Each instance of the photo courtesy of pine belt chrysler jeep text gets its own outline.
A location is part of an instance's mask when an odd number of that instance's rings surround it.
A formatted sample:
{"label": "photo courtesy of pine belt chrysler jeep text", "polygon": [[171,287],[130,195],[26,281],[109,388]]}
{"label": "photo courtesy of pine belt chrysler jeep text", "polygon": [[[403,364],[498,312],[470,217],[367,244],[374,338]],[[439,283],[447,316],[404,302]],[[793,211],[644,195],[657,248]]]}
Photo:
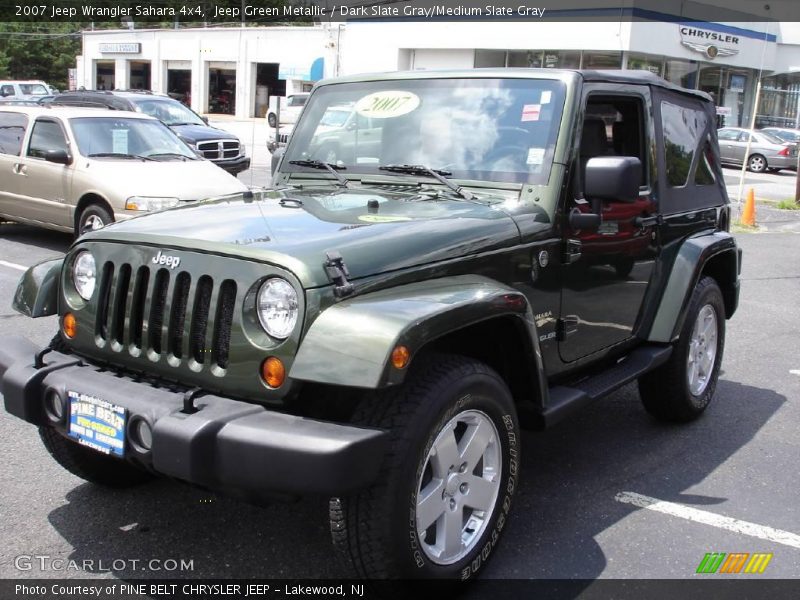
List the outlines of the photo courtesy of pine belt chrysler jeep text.
{"label": "photo courtesy of pine belt chrysler jeep text", "polygon": [[[521,474],[520,427],[548,426],[636,379],[645,409],[657,419],[686,422],[701,416],[714,395],[724,350],[726,320],[737,310],[741,253],[729,231],[730,210],[720,166],[713,102],[705,93],[680,89],[646,72],[484,69],[472,71],[394,73],[327,80],[316,84],[285,149],[278,149],[272,188],[175,208],[87,233],[63,257],[31,267],[23,276],[14,299],[15,310],[32,317],[58,314],[60,330],[46,349],[22,338],[7,338],[0,349],[2,388],[6,411],[37,426],[46,448],[63,467],[94,483],[126,487],[158,474],[250,499],[277,493],[327,495],[332,540],[357,577],[469,579],[481,571],[501,538]],[[356,112],[350,127],[318,129],[329,111]]]}

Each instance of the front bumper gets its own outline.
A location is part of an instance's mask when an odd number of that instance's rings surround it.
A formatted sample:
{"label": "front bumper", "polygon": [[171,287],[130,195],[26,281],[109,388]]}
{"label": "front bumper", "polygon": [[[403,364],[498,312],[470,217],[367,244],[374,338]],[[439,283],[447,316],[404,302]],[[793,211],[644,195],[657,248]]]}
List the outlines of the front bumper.
{"label": "front bumper", "polygon": [[131,424],[140,419],[147,421],[152,430],[152,447],[148,451],[129,442],[125,448],[125,460],[165,475],[208,488],[251,496],[280,492],[296,494],[313,493],[340,495],[362,488],[375,481],[386,449],[388,435],[384,431],[316,420],[270,411],[261,406],[210,394],[197,397],[193,402],[196,412],[184,413],[184,394],[138,381],[99,368],[78,357],[52,351],[47,353],[40,368],[34,366],[35,346],[23,337],[6,338],[0,351],[0,386],[6,411],[33,424],[52,426],[65,436],[69,420],[68,405],[62,422],[56,422],[44,411],[45,394],[57,393],[64,400],[68,390],[88,394],[124,407],[128,412],[126,439],[130,439]]}
{"label": "front bumper", "polygon": [[225,159],[211,160],[214,164],[222,168],[233,175],[235,175],[250,168],[251,158],[245,155],[230,159]]}

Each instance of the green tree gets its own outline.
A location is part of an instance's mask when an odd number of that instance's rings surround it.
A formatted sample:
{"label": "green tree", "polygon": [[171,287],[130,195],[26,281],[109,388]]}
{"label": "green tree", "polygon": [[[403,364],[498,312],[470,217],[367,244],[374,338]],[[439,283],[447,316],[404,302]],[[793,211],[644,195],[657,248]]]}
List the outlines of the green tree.
{"label": "green tree", "polygon": [[59,23],[7,22],[0,24],[0,78],[13,79],[39,79],[61,89],[66,89],[68,80],[68,69],[75,67],[76,58],[81,49],[80,23]]}

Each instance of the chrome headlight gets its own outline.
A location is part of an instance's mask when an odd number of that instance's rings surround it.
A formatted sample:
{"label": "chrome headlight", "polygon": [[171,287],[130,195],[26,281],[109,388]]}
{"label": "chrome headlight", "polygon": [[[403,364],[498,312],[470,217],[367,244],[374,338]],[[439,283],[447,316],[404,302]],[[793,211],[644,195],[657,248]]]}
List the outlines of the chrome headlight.
{"label": "chrome headlight", "polygon": [[270,278],[263,283],[259,290],[257,300],[257,310],[259,321],[266,332],[271,336],[281,340],[287,338],[294,330],[298,317],[298,296],[293,286],[285,280],[280,278]]}
{"label": "chrome headlight", "polygon": [[85,250],[79,252],[73,260],[72,269],[72,281],[74,286],[80,297],[87,301],[91,298],[96,285],[96,266],[95,261],[90,252]]}
{"label": "chrome headlight", "polygon": [[146,197],[132,196],[127,199],[125,207],[127,210],[142,211],[151,211],[162,210],[176,206],[179,202],[179,199],[174,197]]}

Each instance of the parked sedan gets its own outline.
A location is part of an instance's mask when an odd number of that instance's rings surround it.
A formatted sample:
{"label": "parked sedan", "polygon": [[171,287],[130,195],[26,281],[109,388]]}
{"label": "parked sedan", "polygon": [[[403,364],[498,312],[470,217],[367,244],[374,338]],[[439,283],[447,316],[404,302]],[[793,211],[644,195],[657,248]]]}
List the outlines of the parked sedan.
{"label": "parked sedan", "polygon": [[740,165],[745,161],[749,171],[757,173],[767,171],[777,171],[781,169],[796,169],[798,157],[797,144],[787,142],[763,130],[756,131],[751,134],[749,130],[741,128],[726,127],[718,130],[718,135],[721,159],[721,163]]}
{"label": "parked sedan", "polygon": [[761,131],[775,136],[786,142],[800,143],[800,130],[796,129],[776,127],[767,127],[760,130]]}
{"label": "parked sedan", "polygon": [[234,177],[207,160],[202,159],[159,120],[140,113],[69,107],[0,106],[0,218],[78,234],[151,211],[165,209],[183,202],[244,192],[248,188]]}

